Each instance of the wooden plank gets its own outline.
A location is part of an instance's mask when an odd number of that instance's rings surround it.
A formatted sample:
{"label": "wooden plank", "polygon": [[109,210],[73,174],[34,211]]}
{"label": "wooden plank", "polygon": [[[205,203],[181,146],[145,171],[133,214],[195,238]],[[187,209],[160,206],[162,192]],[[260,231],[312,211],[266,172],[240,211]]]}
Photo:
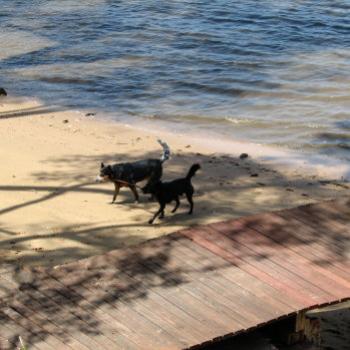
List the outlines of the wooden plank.
{"label": "wooden plank", "polygon": [[[315,305],[334,301],[350,295],[349,262],[350,220],[350,200],[339,200],[271,214],[254,215],[243,219],[183,231],[136,246],[71,263],[53,270],[43,268],[35,270],[31,285],[24,290],[13,293],[10,288],[1,291],[0,309],[4,319],[12,320],[2,328],[9,338],[19,330],[39,349],[69,348],[59,332],[69,329],[62,322],[75,324],[66,334],[71,348],[143,349],[176,349],[189,347],[252,327]],[[0,285],[6,285],[17,289],[20,285],[12,277],[14,271],[6,266],[0,269]],[[50,307],[61,312],[50,314]],[[318,264],[323,259],[327,264]],[[95,335],[92,328],[98,331]]]}
{"label": "wooden plank", "polygon": [[[150,346],[155,346],[154,342],[147,343],[148,338],[143,337],[141,331],[146,331],[146,335],[157,334],[158,329],[142,315],[142,316],[133,309],[136,300],[131,296],[125,297],[117,290],[130,289],[128,280],[121,276],[114,285],[112,278],[115,277],[116,270],[110,266],[103,269],[103,273],[97,281],[91,280],[87,280],[80,286],[79,293],[88,299],[90,303],[94,303],[94,297],[97,301],[97,303],[101,303],[100,307],[116,320],[123,320],[128,319],[127,323],[124,322],[124,326],[129,326],[126,328],[132,330],[137,329],[140,331],[136,333],[131,331],[129,334],[130,338],[139,338],[135,340],[138,347],[150,348]],[[138,292],[136,288],[132,288],[131,292],[137,297]],[[62,277],[58,276],[63,283],[67,283],[67,279],[62,279]],[[136,286],[135,281],[131,281],[130,286]],[[106,289],[110,289],[110,293],[103,291]],[[128,307],[130,307],[130,313],[127,312]],[[125,315],[121,310],[126,310]],[[138,296],[142,297],[141,292]],[[133,321],[138,322],[136,325]]]}
{"label": "wooden plank", "polygon": [[[45,335],[45,339],[53,349],[62,348],[80,349],[85,350],[89,349],[89,347],[82,344],[73,337],[70,340],[72,347],[70,347],[64,340],[63,343],[59,337],[60,334],[70,334],[66,327],[63,331],[57,323],[61,321],[55,316],[54,312],[52,312],[53,320],[50,316],[50,307],[54,307],[54,310],[58,310],[62,308],[61,305],[53,303],[43,295],[41,294],[35,289],[28,286],[23,291],[17,290],[16,293],[16,297],[11,298],[8,302],[10,306],[16,310],[20,315],[21,313],[23,319],[28,319],[32,325],[38,325],[41,330],[42,328],[42,334]],[[7,279],[5,275],[1,275],[1,280],[16,290],[16,285],[13,280]],[[41,310],[46,310],[46,313],[45,313]]]}
{"label": "wooden plank", "polygon": [[[72,274],[67,275],[63,278],[57,279],[48,271],[49,276],[54,279],[60,284],[71,291],[76,298],[80,299],[79,307],[83,309],[90,314],[94,315],[99,321],[103,322],[104,326],[103,331],[108,334],[112,334],[113,337],[109,336],[115,343],[117,345],[124,349],[133,349],[137,348],[140,349],[140,347],[137,343],[133,343],[129,338],[135,331],[129,329],[109,312],[110,308],[106,303],[104,306],[102,301],[94,302],[96,294],[90,292],[85,288],[80,285],[81,270],[79,268],[79,277],[77,282],[76,277],[71,275]],[[100,287],[98,284],[96,287]]]}
{"label": "wooden plank", "polygon": [[[155,286],[151,289],[160,296],[177,306],[199,322],[207,326],[209,334],[221,330],[230,330],[228,323],[235,321],[234,319],[225,317],[225,315],[218,315],[215,310],[204,301],[195,298],[184,288],[189,283],[179,284],[173,283],[173,287],[167,286],[171,279],[172,278],[167,279],[166,285],[163,286],[164,280],[158,273],[160,272],[158,268],[154,267],[153,263],[150,260],[146,269],[153,271],[153,281]],[[145,270],[145,266],[139,263],[140,273],[136,273],[133,277],[142,283],[142,278],[141,273]],[[134,272],[137,271],[135,266]],[[126,273],[130,276],[132,274]]]}
{"label": "wooden plank", "polygon": [[[112,296],[113,292],[107,295],[103,292],[97,297],[100,299],[106,298],[104,300],[111,308],[110,313],[115,318],[120,320],[127,328],[137,330],[130,337],[131,341],[137,343],[141,348],[148,349],[154,348],[159,349],[165,348],[170,349],[176,348],[177,340],[172,338],[172,336],[168,334],[160,327],[144,316],[144,315],[137,312],[132,308],[133,303],[132,299],[127,303],[120,300],[118,296],[115,300]],[[91,293],[97,295],[98,291],[95,286],[86,281],[81,285]],[[113,287],[111,283],[109,287]]]}
{"label": "wooden plank", "polygon": [[[174,327],[179,327],[180,330],[184,329],[185,330],[191,329],[191,333],[193,336],[200,337],[203,332],[208,332],[212,330],[210,328],[206,329],[206,326],[198,321],[190,315],[167,300],[160,294],[158,294],[151,289],[147,289],[147,295],[144,296],[147,297],[147,303],[144,303],[144,307],[146,307],[151,310],[154,311],[167,318],[166,323],[170,320]],[[98,287],[104,288],[104,281],[108,275],[103,277],[102,281],[98,282]],[[130,300],[131,307],[134,307],[135,303],[138,303],[137,300]],[[119,307],[119,303],[123,302],[119,300],[118,303],[112,303],[112,307]],[[127,282],[129,277],[131,281],[135,281],[128,276],[123,276],[123,281],[125,278]],[[110,312],[111,307],[110,306],[107,312]],[[127,306],[128,306],[128,303],[123,303]],[[108,273],[108,269],[104,271]],[[112,271],[115,273],[115,270]]]}
{"label": "wooden plank", "polygon": [[[142,297],[130,300],[130,307],[134,311],[155,322],[161,329],[172,336],[179,344],[180,347],[184,346],[196,340],[193,333],[193,327],[191,333],[185,332],[186,328],[183,322],[177,320],[170,316],[168,309],[170,305],[167,305],[167,310],[164,310],[164,300],[157,304],[153,298],[149,298],[147,294],[147,300],[144,301]],[[96,283],[96,287],[102,289],[110,289],[111,285],[113,286],[113,276],[115,279],[115,270],[110,268],[108,269],[112,272],[109,275],[106,269],[101,279]],[[117,300],[116,305],[119,309],[121,301]],[[125,306],[128,306],[128,303],[124,303]],[[119,283],[116,287],[117,289],[120,285]],[[129,338],[133,334],[129,333]]]}
{"label": "wooden plank", "polygon": [[[236,321],[234,322],[239,323],[244,327],[246,327],[252,323],[252,317],[255,318],[254,314],[249,318],[244,318],[242,315],[238,314],[236,309],[230,309],[229,305],[222,300],[220,300],[220,295],[217,291],[210,288],[210,280],[207,280],[205,274],[199,272],[197,261],[191,261],[185,262],[188,257],[184,256],[181,250],[182,245],[190,245],[190,249],[194,248],[193,243],[189,240],[182,237],[181,244],[179,239],[173,243],[172,248],[171,255],[169,258],[165,267],[160,264],[155,258],[154,262],[150,257],[143,265],[147,265],[147,268],[152,270],[155,274],[166,275],[167,283],[181,286],[181,288],[198,300],[199,295],[201,295],[201,300],[208,304],[213,300],[217,303],[221,302],[229,310],[220,309],[220,313],[223,315],[227,314],[229,318],[227,322]],[[168,271],[175,271],[180,272],[186,283],[179,283],[178,278],[172,278],[172,273],[168,274]],[[219,308],[219,304],[215,307]],[[243,295],[239,295],[240,298]],[[207,305],[211,307],[213,305]]]}
{"label": "wooden plank", "polygon": [[[161,269],[162,266],[156,264],[158,260],[157,254],[153,254],[153,257],[155,257],[155,262],[152,258],[153,246],[144,246],[143,252],[144,258],[139,261],[133,268],[133,278],[137,278],[143,274],[150,271],[154,278],[159,280],[159,282],[155,282],[156,286],[157,284],[161,285],[165,282],[170,284],[171,283],[175,285],[177,289],[177,296],[180,296],[180,291],[184,291],[186,293],[181,295],[186,298],[192,297],[190,290],[186,289],[188,284],[188,283],[177,285],[178,281],[167,277],[165,281],[158,277],[164,275]],[[206,310],[207,315],[212,314],[211,320],[210,321],[211,323],[208,328],[212,330],[216,325],[212,323],[214,319],[216,315],[212,313],[211,306],[207,305],[210,306]],[[170,300],[184,310],[184,301],[178,300]],[[163,297],[169,297],[169,295],[163,294],[167,291],[161,291],[154,289],[157,293]],[[198,309],[196,312],[190,313],[189,310],[192,310],[187,307],[186,312],[193,316],[194,315],[198,318]],[[172,234],[172,241],[175,242],[179,239],[183,239],[183,236],[179,235],[175,238]],[[221,319],[219,322],[224,321],[223,325],[226,326],[226,322],[232,322],[232,317],[226,321]],[[191,305],[187,305],[190,307],[193,307],[195,301],[193,298]],[[201,309],[205,307],[206,302],[198,308]],[[172,250],[171,258],[175,258],[173,257],[176,256]],[[203,319],[197,319],[199,321],[203,323]],[[169,261],[167,261],[167,267],[169,267]],[[138,281],[142,282],[142,278]],[[224,314],[220,317],[223,318]],[[218,322],[216,319],[215,322]],[[200,312],[202,313],[202,309]]]}
{"label": "wooden plank", "polygon": [[[19,342],[19,336],[21,336],[24,342],[32,349],[38,350],[42,348],[36,346],[38,339],[37,335],[29,331],[13,320],[6,314],[2,311],[0,311],[0,318],[1,322],[0,333],[0,350],[11,350],[16,349]],[[39,338],[39,342],[43,340]]]}
{"label": "wooden plank", "polygon": [[[279,244],[277,248],[283,247],[283,255],[286,248],[288,251],[288,255],[297,257],[297,259],[300,259],[307,264],[311,264],[312,270],[318,271],[332,281],[340,285],[340,288],[346,287],[345,291],[349,291],[350,285],[350,276],[349,272],[345,272],[345,269],[341,269],[336,266],[331,264],[331,267],[323,267],[313,261],[313,257],[316,255],[318,259],[324,259],[325,257],[314,252],[312,248],[310,248],[308,242],[306,244],[291,232],[286,233],[283,227],[286,227],[287,221],[285,221],[285,225],[279,229],[274,231],[272,235],[263,224],[254,225],[254,229],[256,230],[270,239]],[[299,225],[297,231],[302,234],[304,230],[305,225]],[[271,220],[277,220],[281,217],[275,217],[268,215]],[[293,242],[290,243],[289,238],[294,236]],[[280,248],[277,252],[281,253]]]}
{"label": "wooden plank", "polygon": [[[305,277],[303,273],[298,270],[295,266],[289,263],[287,259],[284,260],[275,254],[277,250],[271,249],[267,243],[262,247],[258,240],[254,240],[255,243],[251,244],[243,241],[254,235],[257,236],[257,232],[249,229],[246,230],[244,234],[237,235],[233,236],[229,235],[225,229],[218,225],[216,225],[217,232],[221,233],[229,239],[225,242],[229,247],[230,243],[229,240],[231,240],[233,245],[237,247],[240,251],[248,256],[247,260],[251,261],[253,260],[257,260],[262,269],[267,269],[277,274],[280,279],[284,279],[289,284],[294,284],[298,289],[298,295],[301,289],[314,302],[320,304],[327,302],[332,295],[318,286],[311,283]],[[308,275],[312,273],[307,270]]]}
{"label": "wooden plank", "polygon": [[288,215],[313,228],[316,230],[316,234],[318,238],[327,244],[331,243],[339,249],[342,250],[344,246],[344,242],[349,243],[349,232],[348,221],[344,222],[341,213],[334,212],[334,208],[328,206],[326,211],[324,207],[321,212],[320,206],[312,207],[306,206],[296,208],[289,211]]}
{"label": "wooden plank", "polygon": [[113,336],[107,332],[105,333],[98,328],[102,327],[106,331],[109,329],[103,327],[103,322],[95,316],[95,314],[89,312],[80,306],[81,299],[76,296],[78,295],[73,293],[47,274],[44,282],[36,291],[44,295],[45,299],[48,298],[57,305],[61,305],[61,312],[66,312],[68,316],[69,321],[77,326],[76,328],[71,327],[70,334],[78,341],[91,348],[98,348],[102,346],[104,348],[113,348],[115,345],[115,340]]}
{"label": "wooden plank", "polygon": [[[246,272],[239,268],[238,266],[230,264],[230,273],[223,274],[223,277],[237,284],[239,287],[252,293],[259,299],[270,299],[273,303],[278,308],[286,313],[290,310],[295,310],[295,301],[291,299],[284,293],[282,293],[277,289]],[[190,249],[192,251],[187,253],[198,253],[202,256],[208,256],[211,260],[213,255],[209,250],[205,249],[198,245],[196,245]],[[203,260],[202,258],[198,258],[199,260]],[[216,259],[219,257],[215,255]],[[226,268],[222,269],[226,271]],[[223,270],[219,270],[219,272]]]}
{"label": "wooden plank", "polygon": [[[242,300],[236,299],[236,308],[231,305],[232,303],[227,297],[227,295],[220,294],[219,286],[215,286],[217,290],[213,290],[213,282],[208,278],[204,276],[194,282],[186,283],[177,287],[179,291],[184,291],[192,300],[189,306],[190,308],[186,307],[186,311],[194,317],[198,317],[198,310],[191,307],[195,302],[199,303],[201,309],[209,308],[212,315],[211,317],[225,326],[232,325],[232,331],[236,331],[238,329],[250,328],[259,320],[254,313],[238,314],[237,309],[244,306]],[[233,289],[230,289],[231,292],[230,297],[236,297],[238,296]],[[156,270],[158,265],[154,264]]]}
{"label": "wooden plank", "polygon": [[[33,301],[27,294],[22,292],[22,287],[14,277],[14,270],[2,271],[0,278],[0,285],[6,285],[6,290],[2,289],[1,292],[2,303],[1,308],[5,313],[12,315],[13,321],[16,322],[15,316],[17,315],[21,320],[23,326],[26,322],[28,325],[26,333],[19,334],[26,340],[26,335],[31,334],[29,341],[33,342],[38,337],[34,334],[40,334],[40,345],[36,343],[35,345],[37,348],[56,349],[58,346],[62,348],[66,345],[54,337],[50,337],[50,323],[47,317],[34,308],[33,307]],[[24,303],[19,300],[24,294]],[[24,327],[20,326],[23,333]]]}
{"label": "wooden plank", "polygon": [[255,230],[245,230],[241,235],[240,230],[235,227],[240,225],[240,220],[234,222],[220,223],[219,230],[234,241],[242,244],[246,247],[259,254],[265,254],[269,256],[269,260],[272,261],[303,279],[311,286],[310,290],[314,290],[320,295],[324,294],[326,301],[344,297],[350,293],[347,282],[339,278],[338,281],[334,281],[330,274],[319,266],[313,264],[307,259],[270,238],[269,233],[265,235],[256,230],[265,231],[257,225]]}
{"label": "wooden plank", "polygon": [[[113,343],[99,334],[95,334],[95,320],[91,320],[91,326],[82,318],[83,317],[74,311],[80,311],[75,309],[74,308],[74,301],[68,297],[63,297],[64,289],[56,290],[50,282],[50,281],[47,277],[43,283],[36,288],[34,287],[28,287],[25,293],[27,298],[29,299],[28,304],[35,305],[35,316],[40,315],[44,318],[52,312],[52,317],[47,321],[51,321],[47,325],[51,324],[57,327],[57,330],[50,328],[50,331],[54,333],[56,336],[60,335],[69,334],[72,348],[77,349],[89,349],[107,345],[112,347]],[[89,329],[94,333],[93,339],[85,334],[83,332]],[[40,309],[45,310],[45,314],[40,313]],[[76,324],[76,329],[72,325]],[[59,315],[55,314],[59,311]],[[43,319],[41,323],[45,323]],[[62,319],[63,314],[65,317]]]}
{"label": "wooden plank", "polygon": [[178,318],[174,317],[178,314],[171,314],[164,307],[161,303],[154,300],[155,298],[151,299],[147,298],[147,300],[138,300],[135,302],[133,302],[132,309],[139,313],[159,326],[164,332],[168,334],[174,339],[176,339],[176,344],[178,344],[180,348],[184,348],[192,345],[197,343],[199,338],[197,334],[188,331],[188,326],[187,322],[181,324]]}
{"label": "wooden plank", "polygon": [[[185,285],[173,286],[177,289],[175,294],[166,285],[166,289],[160,291],[160,288],[153,288],[154,291],[191,315],[197,318],[197,321],[201,322],[205,325],[208,324],[208,328],[211,333],[218,327],[217,321],[221,323],[221,330],[227,328],[227,322],[232,322],[232,319],[223,322],[224,315],[221,315],[219,321],[217,318],[218,316],[207,303],[206,300],[203,304],[203,300],[199,302],[191,295],[189,295],[189,290],[183,289]],[[133,278],[138,279],[150,269],[150,265],[146,267],[142,264],[137,272],[136,266],[132,266]],[[153,274],[155,285],[161,285],[165,282],[161,278],[157,281],[162,272],[157,268],[155,268]],[[150,262],[149,258],[139,260]],[[143,282],[141,278],[139,282]]]}
{"label": "wooden plank", "polygon": [[[153,325],[150,326],[148,321],[143,315],[139,314],[132,309],[127,308],[122,302],[111,303],[107,295],[105,299],[100,307],[101,312],[105,312],[109,314],[114,319],[119,321],[123,328],[130,329],[134,329],[134,333],[130,333],[129,337],[127,338],[129,343],[135,343],[135,349],[148,349],[152,347],[157,349],[160,345],[159,340],[162,336],[163,330]],[[121,346],[121,342],[116,339],[116,347]],[[157,338],[156,340],[152,339],[152,335]],[[115,331],[120,332],[120,327]],[[88,291],[92,294],[92,289]],[[168,348],[172,348],[170,344]]]}
{"label": "wooden plank", "polygon": [[[349,234],[350,230],[349,226],[344,225],[328,218],[326,213],[323,218],[317,218],[310,216],[301,209],[303,208],[297,208],[289,211],[283,211],[265,214],[264,216],[271,217],[273,223],[279,224],[278,217],[284,219],[287,224],[286,228],[289,228],[290,232],[294,227],[294,234],[305,241],[317,242],[324,247],[328,248],[330,258],[339,259],[338,250],[344,250],[344,242],[340,242],[337,237],[338,235],[345,236],[343,237],[348,243],[350,239]],[[303,225],[303,236],[299,233],[298,228]]]}
{"label": "wooden plank", "polygon": [[[221,269],[215,269],[215,266],[223,264],[220,257],[213,255],[214,262],[211,268],[214,266],[213,272],[204,270],[204,274],[199,271],[207,266],[202,265],[203,256],[193,253],[198,247],[196,244],[188,240],[189,241],[179,241],[173,246],[174,247],[178,257],[177,263],[174,268],[181,266],[187,266],[187,273],[188,279],[196,281],[195,288],[200,290],[194,293],[195,297],[200,293],[204,293],[203,297],[207,300],[214,300],[223,304],[223,311],[226,307],[234,318],[242,323],[244,319],[248,320],[248,325],[245,321],[245,327],[247,328],[253,324],[261,321],[261,316],[269,318],[276,316],[273,312],[273,308],[266,306],[266,301],[262,303],[257,302],[257,298],[246,289],[241,287],[232,281],[223,278],[220,274]],[[226,268],[224,273],[231,273],[233,276],[235,268],[232,265]],[[194,283],[191,283],[187,286],[193,287]],[[244,312],[236,313],[243,308]]]}
{"label": "wooden plank", "polygon": [[[291,286],[291,279],[292,275],[281,268],[265,259],[261,259],[257,260],[257,254],[253,254],[243,246],[238,244],[233,248],[229,238],[225,239],[222,234],[211,228],[212,227],[201,227],[199,231],[193,230],[185,230],[181,232],[190,237],[199,244],[237,265],[243,270],[251,274],[262,281],[283,292],[294,300],[296,304],[296,310],[306,305],[323,302],[318,295],[307,290],[301,289],[299,284],[295,283]],[[293,275],[292,281],[296,280]]]}
{"label": "wooden plank", "polygon": [[27,339],[28,343],[32,344],[37,349],[43,350],[43,346],[37,343],[45,344],[47,350],[54,350],[56,349],[49,344],[45,343],[47,339],[45,330],[41,327],[35,322],[30,321],[22,315],[15,310],[10,307],[6,306],[2,306],[1,311],[2,314],[5,315],[15,323],[16,328],[25,333],[21,334],[17,334],[23,336],[24,339]]}
{"label": "wooden plank", "polygon": [[[70,289],[75,300],[79,300],[76,307],[72,306],[74,314],[83,315],[88,319],[96,321],[96,329],[94,333],[98,333],[99,335],[103,335],[103,339],[101,340],[104,344],[108,343],[109,348],[114,348],[118,345],[124,349],[130,349],[141,348],[135,343],[130,340],[127,336],[133,332],[127,329],[120,321],[112,317],[106,312],[107,310],[96,305],[85,299],[83,295],[76,293],[74,289]],[[96,338],[96,334],[91,334],[91,330],[87,332],[87,336]],[[53,278],[53,279],[57,284],[57,288],[62,284]]]}
{"label": "wooden plank", "polygon": [[[274,226],[273,233],[270,237],[286,244],[292,249],[310,260],[316,264],[321,266],[325,266],[327,270],[333,272],[347,281],[349,268],[345,268],[344,261],[340,262],[338,257],[334,254],[327,244],[321,244],[318,232],[296,219],[287,214],[286,215],[282,212],[278,212],[276,213],[267,214],[266,222]],[[271,226],[261,223],[264,231],[268,231]],[[248,225],[254,229],[255,225]]]}
{"label": "wooden plank", "polygon": [[[270,310],[274,310],[274,316],[276,317],[287,314],[294,311],[294,308],[290,305],[286,304],[282,294],[268,285],[246,273],[235,266],[231,265],[231,266],[215,270],[215,274],[223,278],[220,281],[222,288],[228,289],[231,283],[237,288],[248,294],[250,299],[253,300],[253,305],[257,302]],[[183,246],[182,248],[184,253],[187,258],[185,261],[196,261],[204,271],[207,269],[208,265],[205,264],[205,257],[210,256],[211,260],[214,256],[207,251],[196,245],[189,247]],[[215,260],[220,258],[215,256]],[[210,275],[209,278],[213,278]]]}

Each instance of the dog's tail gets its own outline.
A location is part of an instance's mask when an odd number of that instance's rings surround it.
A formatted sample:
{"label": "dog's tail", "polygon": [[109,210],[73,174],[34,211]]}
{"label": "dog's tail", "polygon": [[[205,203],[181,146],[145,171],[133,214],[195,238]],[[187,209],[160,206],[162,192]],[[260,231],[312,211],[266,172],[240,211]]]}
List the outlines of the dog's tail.
{"label": "dog's tail", "polygon": [[168,145],[164,142],[159,139],[157,140],[160,145],[161,145],[163,149],[163,153],[160,159],[162,163],[169,159],[170,157],[170,149]]}
{"label": "dog's tail", "polygon": [[193,164],[189,170],[186,176],[186,180],[187,178],[188,180],[192,178],[199,169],[201,168],[199,164],[197,163],[195,164]]}

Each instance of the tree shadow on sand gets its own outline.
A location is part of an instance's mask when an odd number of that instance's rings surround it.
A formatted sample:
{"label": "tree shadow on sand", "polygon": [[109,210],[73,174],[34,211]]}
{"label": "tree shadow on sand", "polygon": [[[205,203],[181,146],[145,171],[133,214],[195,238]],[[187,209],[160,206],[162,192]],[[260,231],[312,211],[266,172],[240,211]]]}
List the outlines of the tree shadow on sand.
{"label": "tree shadow on sand", "polygon": [[[168,234],[182,227],[192,226],[215,221],[226,220],[251,214],[280,209],[282,201],[286,207],[295,206],[292,202],[286,201],[284,197],[292,195],[299,197],[301,203],[313,202],[305,194],[305,179],[294,179],[292,183],[288,177],[265,165],[261,165],[253,160],[241,160],[231,156],[206,155],[188,152],[184,154],[174,152],[171,160],[164,164],[164,181],[184,176],[192,163],[199,162],[203,168],[192,181],[197,191],[194,198],[195,208],[193,217],[187,214],[187,202],[183,199],[178,213],[170,214],[171,206],[167,207],[166,218],[156,225],[166,227]],[[118,204],[113,207],[116,213],[115,223],[105,225],[98,222],[90,222],[62,225],[54,232],[43,232],[41,227],[33,228],[33,233],[24,236],[1,224],[0,233],[9,236],[0,242],[0,250],[10,249],[20,251],[25,249],[26,244],[41,240],[63,239],[69,243],[78,244],[78,247],[56,247],[50,251],[44,252],[37,250],[28,251],[19,259],[21,264],[34,263],[58,264],[123,247],[129,244],[135,244],[149,238],[145,230],[150,228],[146,220],[158,209],[158,203],[151,202],[143,195],[138,206],[131,203],[132,194],[125,188],[121,193]],[[48,164],[57,166],[57,171],[32,173],[33,181],[41,185],[6,185],[0,187],[0,192],[16,191],[36,192],[35,198],[0,209],[0,215],[15,212],[27,207],[32,207],[68,194],[81,193],[92,196],[105,194],[106,202],[101,203],[91,200],[94,205],[106,205],[112,196],[113,186],[108,187],[95,184],[90,181],[98,174],[100,162],[112,163],[160,156],[158,152],[150,152],[132,157],[123,153],[105,154],[95,156],[73,155],[62,158],[50,158],[43,162],[43,169]],[[339,236],[329,237],[327,231],[329,223],[325,221],[322,233],[313,230],[309,236],[310,244],[322,238],[329,243],[330,250],[336,252],[344,246],[343,242],[339,244]],[[118,223],[117,214],[119,210],[128,210],[132,212],[134,208],[146,212],[146,218],[136,213],[131,222]],[[259,193],[270,187],[278,190],[272,198],[259,202]],[[273,234],[281,231],[285,221],[271,220],[269,229]],[[307,184],[315,190],[325,189],[329,185],[315,180]],[[288,244],[301,244],[306,242],[293,241],[293,236],[284,235],[283,240]],[[71,183],[68,185],[46,186],[45,181],[55,181],[59,183]],[[257,196],[246,196],[252,190]],[[317,222],[318,228],[322,227],[322,219]],[[3,261],[11,261],[4,256]],[[63,163],[66,170],[61,170]],[[345,184],[344,193],[348,190]],[[42,191],[43,195],[37,196]]]}
{"label": "tree shadow on sand", "polygon": [[55,106],[37,106],[35,107],[25,108],[21,109],[11,110],[3,112],[0,112],[0,120],[3,119],[8,119],[26,117],[30,117],[38,115],[48,114],[56,112],[65,110],[66,108]]}

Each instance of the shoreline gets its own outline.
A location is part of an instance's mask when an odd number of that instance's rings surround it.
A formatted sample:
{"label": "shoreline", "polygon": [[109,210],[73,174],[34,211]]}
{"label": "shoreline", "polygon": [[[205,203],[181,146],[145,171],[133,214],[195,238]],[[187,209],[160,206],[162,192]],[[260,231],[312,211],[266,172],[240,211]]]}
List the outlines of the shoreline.
{"label": "shoreline", "polygon": [[[0,177],[0,249],[2,261],[24,265],[55,265],[102,253],[170,233],[192,225],[205,224],[257,213],[276,210],[348,195],[350,191],[350,186],[325,172],[328,165],[318,169],[315,173],[305,171],[305,163],[299,166],[284,164],[285,152],[274,153],[267,148],[245,143],[228,143],[222,140],[216,141],[215,150],[210,142],[189,134],[180,134],[158,129],[148,130],[142,125],[127,125],[84,115],[90,111],[61,110],[58,106],[45,106],[27,99],[0,99],[0,117],[2,125],[0,132],[0,151],[3,167]],[[93,184],[101,162],[112,163],[160,156],[161,150],[156,141],[158,137],[168,143],[172,152],[171,159],[164,164],[163,178],[167,180],[181,177],[194,162],[200,162],[203,168],[192,181],[196,190],[194,216],[188,216],[186,199],[182,199],[180,208],[176,214],[169,213],[173,205],[167,207],[165,219],[149,226],[147,221],[158,208],[157,203],[149,202],[142,193],[140,204],[134,204],[131,192],[122,188],[116,204],[110,204],[113,192],[113,184]],[[249,157],[243,161],[239,159],[240,153],[248,153]]]}
{"label": "shoreline", "polygon": [[[133,122],[130,122],[129,117],[119,119],[115,119],[109,114],[108,118],[102,112],[100,115],[98,111],[93,114],[101,116],[93,119],[97,122],[117,124],[136,129],[141,132],[152,133],[156,138],[158,134],[163,134],[172,139],[174,136],[182,138],[184,142],[188,142],[210,153],[227,156],[231,156],[236,157],[242,153],[247,153],[255,159],[275,168],[282,167],[286,168],[290,171],[306,172],[310,175],[317,176],[321,179],[350,182],[350,166],[347,161],[337,158],[325,155],[319,155],[301,151],[297,151],[281,147],[275,147],[259,143],[254,143],[248,140],[232,138],[221,135],[216,131],[200,130],[197,125],[194,125],[194,131],[187,131],[191,125],[187,124],[181,124],[171,121],[145,119],[137,117],[131,117]],[[75,110],[83,115],[90,112],[88,110]]]}
{"label": "shoreline", "polygon": [[[198,130],[194,125],[194,131],[188,131],[189,125],[183,124],[179,127],[177,122],[146,119],[135,117],[114,118],[111,114],[95,110],[92,112],[88,109],[78,109],[64,108],[62,109],[76,114],[87,121],[91,121],[104,124],[117,125],[127,128],[132,128],[142,133],[153,134],[156,138],[160,133],[169,138],[180,137],[183,142],[189,142],[206,151],[221,156],[236,156],[242,153],[247,153],[256,160],[263,162],[275,168],[283,167],[291,171],[305,172],[309,175],[316,176],[326,181],[339,181],[350,182],[350,165],[340,159],[325,155],[319,155],[301,151],[297,151],[281,147],[275,147],[258,143],[254,143],[248,140],[231,138],[221,135],[217,131]],[[3,101],[6,106],[6,100],[17,105],[34,105],[38,107],[45,106],[40,100],[29,97],[8,97]],[[60,110],[63,107],[52,105],[51,108]],[[86,114],[93,114],[87,118]]]}

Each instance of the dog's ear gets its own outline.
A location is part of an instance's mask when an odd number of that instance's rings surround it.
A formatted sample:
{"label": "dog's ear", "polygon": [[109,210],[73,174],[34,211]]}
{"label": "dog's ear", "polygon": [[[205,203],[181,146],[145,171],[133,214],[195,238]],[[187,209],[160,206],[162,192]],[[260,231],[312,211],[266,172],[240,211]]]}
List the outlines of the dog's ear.
{"label": "dog's ear", "polygon": [[105,167],[104,163],[102,161],[101,164],[101,169]]}

